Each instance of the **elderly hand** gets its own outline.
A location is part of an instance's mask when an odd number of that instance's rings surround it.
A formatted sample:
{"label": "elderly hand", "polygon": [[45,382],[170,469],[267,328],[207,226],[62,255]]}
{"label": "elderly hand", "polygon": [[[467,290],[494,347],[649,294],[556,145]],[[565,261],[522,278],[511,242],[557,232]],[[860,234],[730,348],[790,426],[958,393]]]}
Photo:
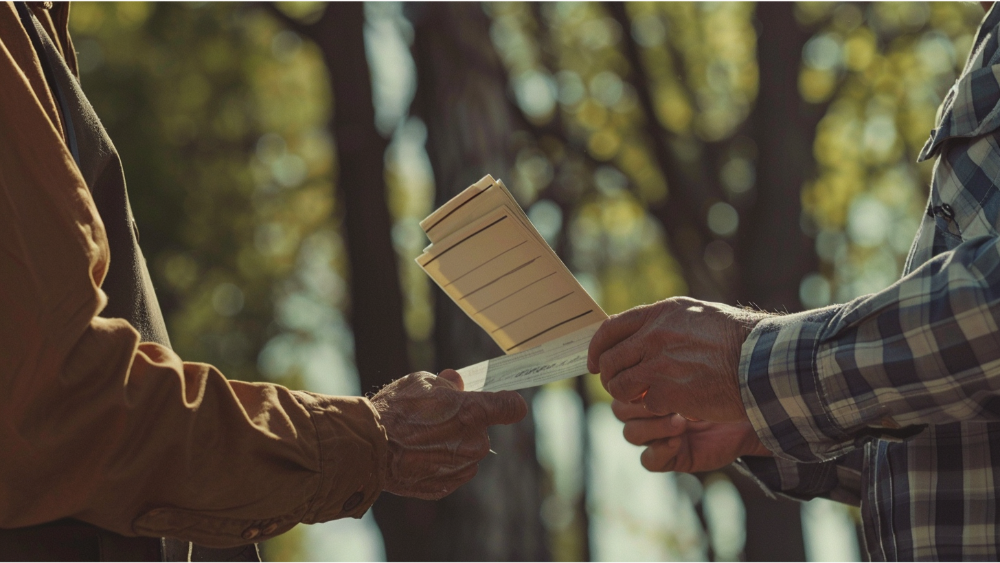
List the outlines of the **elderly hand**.
{"label": "elderly hand", "polygon": [[615,399],[612,404],[612,409],[617,418],[625,423],[624,432],[625,439],[632,444],[646,447],[641,456],[641,463],[647,470],[657,472],[676,471],[690,473],[710,471],[725,467],[741,456],[772,456],[773,454],[763,446],[749,422],[727,423],[697,422],[690,421],[677,414],[663,416],[652,414],[639,403],[624,403]]}
{"label": "elderly hand", "polygon": [[626,403],[640,401],[653,414],[682,413],[684,417],[714,422],[747,421],[738,383],[738,367],[743,343],[753,327],[768,314],[683,297],[668,299],[652,305],[641,306],[611,317],[597,331],[589,346],[588,369],[593,373],[600,372],[602,384],[615,399]]}
{"label": "elderly hand", "polygon": [[408,375],[387,385],[371,400],[389,437],[385,491],[399,495],[431,500],[443,498],[476,475],[479,461],[489,453],[488,425],[518,423],[527,413],[527,404],[515,391],[465,393],[461,377],[455,370],[446,370],[438,376],[423,372]]}

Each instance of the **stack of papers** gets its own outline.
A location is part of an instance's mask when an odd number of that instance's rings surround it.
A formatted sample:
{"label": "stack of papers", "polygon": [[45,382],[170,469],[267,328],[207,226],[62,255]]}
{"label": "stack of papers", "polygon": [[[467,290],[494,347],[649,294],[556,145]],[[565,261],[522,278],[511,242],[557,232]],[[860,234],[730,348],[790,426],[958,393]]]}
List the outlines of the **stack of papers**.
{"label": "stack of papers", "polygon": [[579,283],[538,232],[502,182],[487,176],[449,201],[419,224],[432,242],[416,261],[448,296],[472,318],[509,355],[460,370],[468,390],[496,390],[525,388],[586,373],[586,356],[590,338],[607,316]]}

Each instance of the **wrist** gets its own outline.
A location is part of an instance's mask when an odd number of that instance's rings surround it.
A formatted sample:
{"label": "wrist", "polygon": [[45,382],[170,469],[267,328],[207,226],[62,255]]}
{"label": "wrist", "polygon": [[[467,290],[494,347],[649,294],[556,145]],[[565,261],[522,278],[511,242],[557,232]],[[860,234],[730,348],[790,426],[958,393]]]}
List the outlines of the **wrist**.
{"label": "wrist", "polygon": [[732,375],[726,390],[728,395],[727,400],[731,406],[735,421],[749,423],[750,421],[743,398],[740,366],[742,361],[743,347],[754,328],[762,320],[771,315],[763,312],[747,309],[742,309],[733,314],[733,322],[727,336],[728,358],[728,373]]}
{"label": "wrist", "polygon": [[401,455],[401,446],[394,438],[392,419],[393,414],[384,399],[377,398],[371,402],[378,416],[378,422],[385,440],[384,457],[380,466],[383,477],[383,490],[392,492],[398,481],[396,468]]}
{"label": "wrist", "polygon": [[774,453],[766,448],[756,435],[756,434],[751,427],[750,434],[751,434],[745,446],[741,456],[764,457],[774,457]]}

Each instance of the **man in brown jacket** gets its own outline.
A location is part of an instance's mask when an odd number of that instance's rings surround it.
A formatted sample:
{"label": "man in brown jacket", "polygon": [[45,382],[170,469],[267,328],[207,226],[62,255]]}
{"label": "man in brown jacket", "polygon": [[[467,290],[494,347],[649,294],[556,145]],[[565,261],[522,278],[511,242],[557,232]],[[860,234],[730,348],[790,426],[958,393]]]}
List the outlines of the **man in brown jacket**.
{"label": "man in brown jacket", "polygon": [[517,393],[464,393],[457,372],[412,374],[391,384],[370,401],[361,397],[336,397],[292,391],[274,384],[229,381],[213,366],[182,361],[172,350],[137,239],[118,154],[78,84],[75,56],[68,33],[68,4],[1,2],[0,15],[0,559],[90,560],[229,559],[258,557],[253,543],[286,531],[295,525],[363,515],[382,491],[429,499],[441,498],[475,475],[478,462],[488,453],[487,425],[517,422],[526,414],[526,404]]}

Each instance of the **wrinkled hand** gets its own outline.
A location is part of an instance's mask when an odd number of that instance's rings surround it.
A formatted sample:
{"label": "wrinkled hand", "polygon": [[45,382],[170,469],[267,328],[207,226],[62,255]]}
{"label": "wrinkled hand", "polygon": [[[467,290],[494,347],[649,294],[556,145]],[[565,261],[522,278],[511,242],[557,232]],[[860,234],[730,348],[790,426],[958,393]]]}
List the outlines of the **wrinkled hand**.
{"label": "wrinkled hand", "polygon": [[475,476],[479,461],[489,453],[488,425],[518,423],[527,413],[527,404],[516,392],[465,392],[461,377],[455,370],[446,370],[438,376],[423,372],[408,375],[387,385],[372,400],[388,438],[388,448],[385,490],[398,495],[434,500],[444,497]]}
{"label": "wrinkled hand", "polygon": [[641,463],[647,470],[657,472],[677,471],[688,473],[711,471],[727,466],[741,456],[772,456],[773,454],[763,446],[749,422],[721,423],[688,421],[678,414],[656,415],[651,413],[639,403],[624,403],[615,399],[612,404],[612,409],[617,418],[625,423],[624,432],[625,439],[630,443],[646,447],[641,456]]}
{"label": "wrinkled hand", "polygon": [[640,400],[654,414],[682,413],[685,417],[714,422],[730,422],[747,420],[738,384],[738,367],[743,343],[753,327],[769,314],[681,297],[668,299],[652,305],[641,306],[611,317],[597,331],[589,346],[588,369],[593,373],[600,372],[602,384],[614,398],[627,403]]}

